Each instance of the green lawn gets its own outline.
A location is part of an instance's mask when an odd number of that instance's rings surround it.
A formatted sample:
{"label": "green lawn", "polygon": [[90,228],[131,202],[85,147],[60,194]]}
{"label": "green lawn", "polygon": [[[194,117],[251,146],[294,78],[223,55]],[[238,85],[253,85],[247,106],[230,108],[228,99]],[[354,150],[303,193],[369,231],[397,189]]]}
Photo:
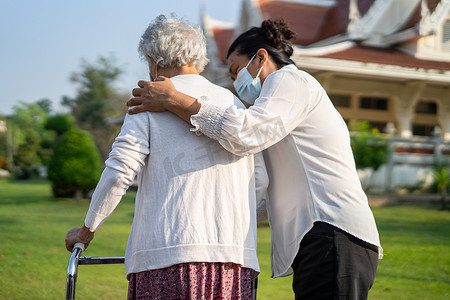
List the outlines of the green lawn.
{"label": "green lawn", "polygon": [[[64,299],[66,274],[69,254],[64,247],[64,238],[68,229],[82,224],[89,202],[77,204],[69,199],[56,200],[52,198],[48,181],[36,181],[12,182],[0,178],[0,299]],[[435,206],[423,205],[419,206],[386,206],[373,209],[376,217],[386,257],[380,261],[376,280],[370,294],[370,299],[450,299],[450,213],[437,210]],[[80,266],[77,287],[77,299],[125,299],[127,288],[123,265],[107,265],[105,266]],[[113,215],[97,233],[95,238],[85,255],[94,256],[123,256],[133,214],[133,200],[136,193],[130,192],[120,204]],[[259,244],[258,250],[262,272],[259,279],[258,299],[293,299],[290,285],[292,278],[270,279],[270,235],[268,227],[260,227],[258,232]]]}

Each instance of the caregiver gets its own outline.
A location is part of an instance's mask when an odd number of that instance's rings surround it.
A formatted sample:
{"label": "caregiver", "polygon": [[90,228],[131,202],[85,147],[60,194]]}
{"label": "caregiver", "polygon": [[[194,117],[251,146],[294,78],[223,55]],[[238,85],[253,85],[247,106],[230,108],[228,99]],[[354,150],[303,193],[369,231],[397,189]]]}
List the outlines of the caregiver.
{"label": "caregiver", "polygon": [[248,155],[264,151],[270,182],[267,206],[272,238],[272,277],[288,276],[293,273],[293,289],[297,299],[366,299],[375,277],[378,261],[383,255],[374,218],[358,177],[350,145],[350,138],[346,124],[333,105],[322,86],[309,74],[298,69],[290,57],[294,52],[290,41],[295,35],[282,20],[265,20],[260,27],[255,27],[241,34],[231,45],[227,55],[229,72],[238,95],[252,106],[248,109],[216,105],[209,96],[194,98],[178,92],[169,79],[160,77],[158,82],[139,81],[139,87],[133,90],[134,97],[127,102],[128,106],[141,105],[129,110],[131,114],[143,111],[171,111],[192,124],[195,131],[216,140],[227,150],[237,155]]}

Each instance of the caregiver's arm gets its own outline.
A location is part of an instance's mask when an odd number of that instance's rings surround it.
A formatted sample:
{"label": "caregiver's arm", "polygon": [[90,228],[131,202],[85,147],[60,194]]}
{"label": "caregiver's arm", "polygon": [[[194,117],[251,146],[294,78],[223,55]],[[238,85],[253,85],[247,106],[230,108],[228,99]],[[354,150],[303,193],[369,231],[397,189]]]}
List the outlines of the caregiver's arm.
{"label": "caregiver's arm", "polygon": [[[132,104],[142,103],[148,107],[156,104],[157,109],[167,109],[178,115],[183,114],[183,119],[195,126],[195,131],[199,131],[211,138],[217,140],[227,150],[237,155],[253,154],[261,151],[280,141],[296,127],[305,117],[310,105],[310,89],[305,79],[295,71],[283,71],[273,73],[266,78],[260,96],[249,109],[239,109],[234,106],[226,107],[210,104],[207,97],[200,97],[195,105],[193,99],[173,92],[167,92],[152,91],[149,96],[143,95],[134,100]],[[163,83],[157,82],[150,82],[150,89],[158,90]],[[141,110],[154,110],[154,108],[146,109]],[[169,87],[166,83],[165,88]]]}
{"label": "caregiver's arm", "polygon": [[260,96],[249,109],[238,109],[234,106],[226,109],[221,109],[213,106],[203,99],[198,99],[202,106],[198,114],[191,116],[191,123],[204,134],[218,141],[227,150],[237,155],[244,155],[257,153],[279,142],[295,129],[306,117],[311,100],[310,89],[306,81],[297,70],[281,70],[271,74],[265,79]]}

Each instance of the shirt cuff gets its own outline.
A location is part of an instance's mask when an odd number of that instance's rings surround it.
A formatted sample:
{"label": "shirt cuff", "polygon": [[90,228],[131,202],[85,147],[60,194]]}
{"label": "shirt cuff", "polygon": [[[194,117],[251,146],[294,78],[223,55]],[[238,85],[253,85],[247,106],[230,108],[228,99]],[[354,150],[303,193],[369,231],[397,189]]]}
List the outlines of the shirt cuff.
{"label": "shirt cuff", "polygon": [[90,210],[89,210],[86,216],[84,224],[91,232],[94,232],[98,230],[98,229],[104,222],[108,217],[92,211]]}
{"label": "shirt cuff", "polygon": [[224,115],[227,108],[222,106],[216,105],[209,103],[208,98],[203,96],[196,100],[201,104],[201,108],[197,114],[191,116],[190,121],[194,127],[190,130],[198,135],[202,133],[211,138],[217,140],[221,139],[221,132]]}

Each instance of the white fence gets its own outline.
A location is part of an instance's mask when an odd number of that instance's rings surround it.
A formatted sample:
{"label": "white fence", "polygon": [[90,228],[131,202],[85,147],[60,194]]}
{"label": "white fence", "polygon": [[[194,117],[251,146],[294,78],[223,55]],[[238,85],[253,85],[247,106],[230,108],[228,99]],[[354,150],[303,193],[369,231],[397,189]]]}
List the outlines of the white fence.
{"label": "white fence", "polygon": [[450,161],[450,141],[445,141],[440,138],[432,137],[421,137],[417,136],[409,138],[405,138],[393,136],[388,139],[390,152],[388,162],[375,172],[370,169],[359,170],[360,179],[364,187],[373,190],[391,192],[400,188],[426,188],[433,184],[433,163],[436,158],[440,159],[446,156]]}

